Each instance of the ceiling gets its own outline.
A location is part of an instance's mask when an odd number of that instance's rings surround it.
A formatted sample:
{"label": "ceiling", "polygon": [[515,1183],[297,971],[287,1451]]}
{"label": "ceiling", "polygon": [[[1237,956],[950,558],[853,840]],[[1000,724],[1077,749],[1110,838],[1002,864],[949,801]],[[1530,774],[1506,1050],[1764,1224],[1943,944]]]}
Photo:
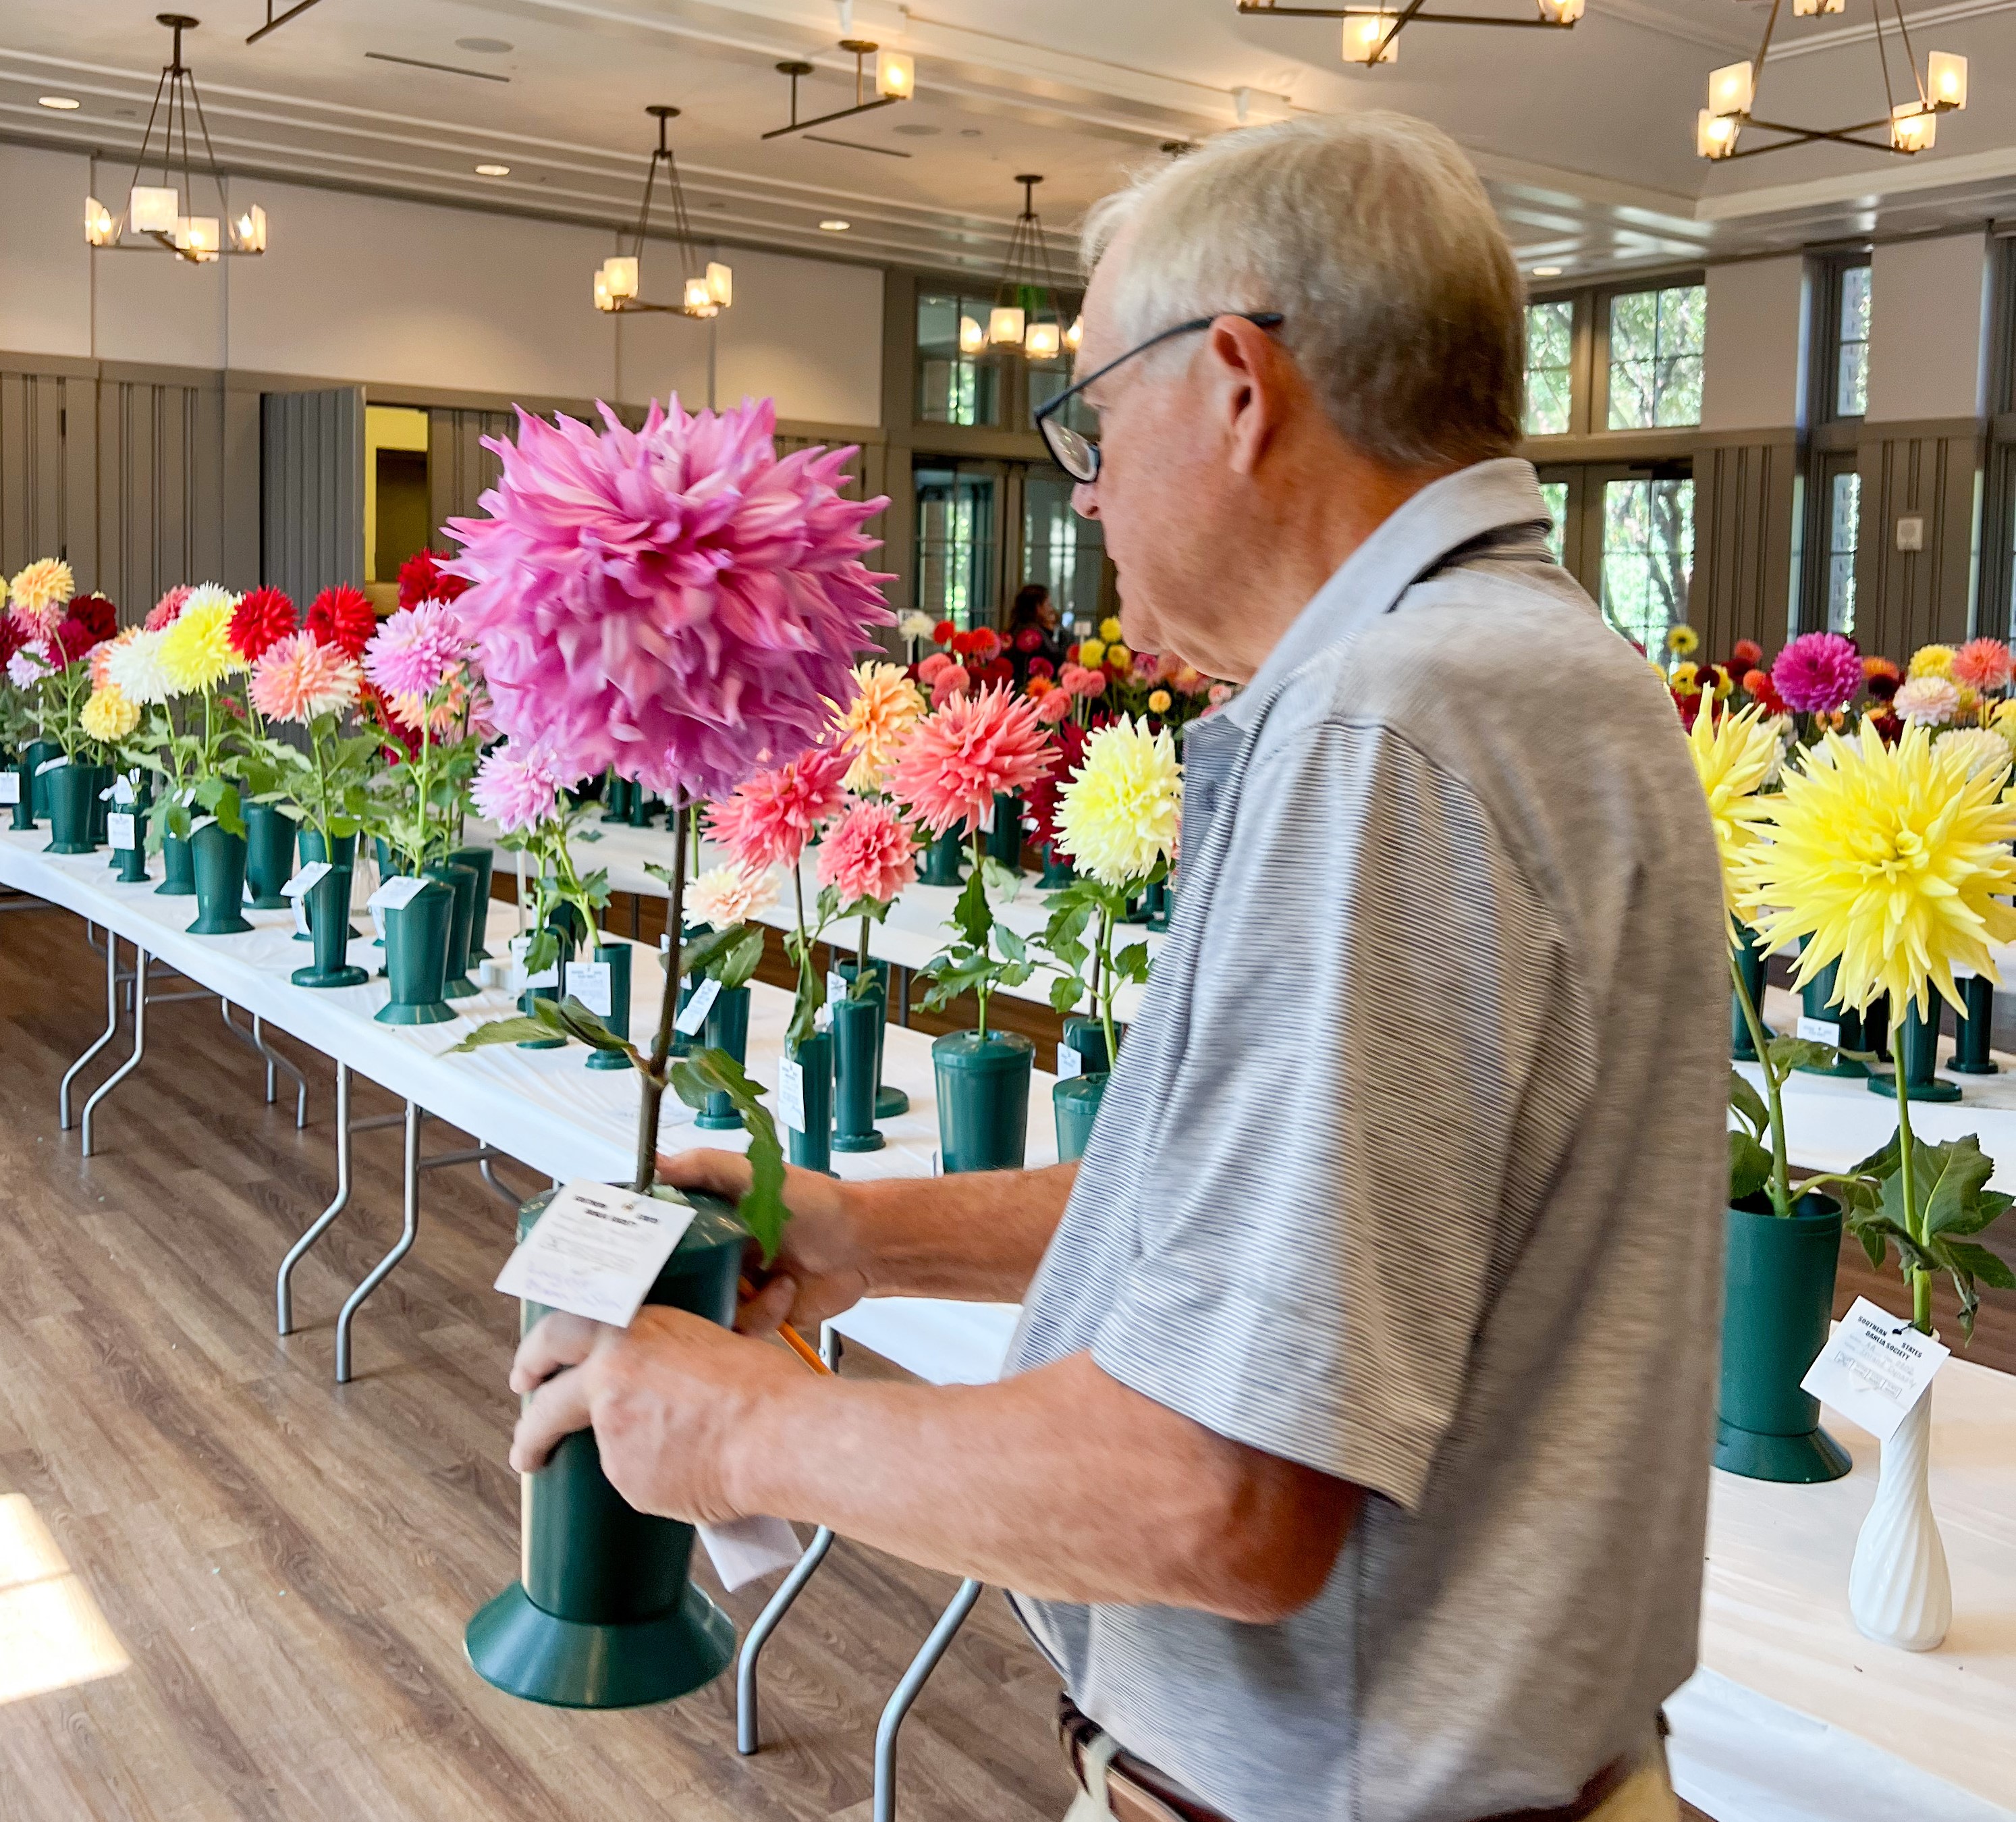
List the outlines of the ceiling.
{"label": "ceiling", "polygon": [[[1524,261],[1579,276],[1843,239],[1908,233],[2016,216],[2016,0],[1906,0],[1916,49],[1958,51],[1971,59],[1971,106],[1940,120],[1937,149],[1913,160],[1828,146],[1710,166],[1693,157],[1693,123],[1710,68],[1754,55],[1769,0],[1593,0],[1573,33],[1414,26],[1395,65],[1366,70],[1341,63],[1334,21],[1240,16],[1232,0],[927,0],[915,9],[866,0],[323,0],[253,45],[266,0],[207,0],[186,45],[219,160],[228,169],[611,224],[632,217],[653,129],[642,110],[661,101],[683,110],[672,129],[697,229],[729,240],[981,274],[999,267],[1019,203],[1016,173],[1044,173],[1037,203],[1067,261],[1070,225],[1089,202],[1165,149],[1249,120],[1391,106],[1438,121],[1475,157]],[[133,156],[168,46],[148,0],[9,0],[0,34],[0,136]],[[1758,95],[1760,114],[1827,125],[1884,111],[1870,0],[1851,0],[1841,17],[1784,20]],[[810,59],[801,114],[822,113],[852,101],[854,59],[837,49],[844,27],[916,57],[918,98],[822,129],[820,139],[759,138],[787,117],[784,57]],[[1531,0],[1463,0],[1458,10],[1525,14]],[[70,113],[38,106],[43,94],[77,99]],[[508,164],[508,176],[478,176],[477,164]]]}

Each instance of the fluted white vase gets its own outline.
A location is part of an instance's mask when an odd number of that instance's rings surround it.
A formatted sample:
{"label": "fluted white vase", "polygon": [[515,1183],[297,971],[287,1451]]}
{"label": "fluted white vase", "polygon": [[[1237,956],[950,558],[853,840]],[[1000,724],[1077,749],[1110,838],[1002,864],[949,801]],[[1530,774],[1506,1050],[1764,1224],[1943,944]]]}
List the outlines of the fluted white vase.
{"label": "fluted white vase", "polygon": [[1952,1620],[1951,1586],[1946,1556],[1931,1503],[1928,1488],[1931,1388],[1928,1386],[1882,1447],[1876,1498],[1859,1534],[1848,1584],[1851,1614],[1859,1631],[1875,1641],[1913,1651],[1931,1651],[1942,1642]]}

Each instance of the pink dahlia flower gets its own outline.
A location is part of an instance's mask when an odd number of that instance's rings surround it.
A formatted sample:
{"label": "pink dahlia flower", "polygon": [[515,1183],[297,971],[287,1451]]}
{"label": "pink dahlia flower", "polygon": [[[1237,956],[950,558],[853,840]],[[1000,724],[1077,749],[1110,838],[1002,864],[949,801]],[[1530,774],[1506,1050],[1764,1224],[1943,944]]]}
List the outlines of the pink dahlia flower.
{"label": "pink dahlia flower", "polygon": [[449,682],[468,655],[468,645],[454,614],[444,603],[429,601],[394,613],[381,625],[366,648],[363,661],[365,674],[389,697],[430,697]]}
{"label": "pink dahlia flower", "polygon": [[943,672],[955,667],[956,661],[945,652],[934,650],[921,660],[916,667],[917,680],[929,688]]}
{"label": "pink dahlia flower", "polygon": [[972,689],[972,675],[964,666],[952,663],[938,672],[930,686],[934,708],[941,708],[947,701],[965,695]]}
{"label": "pink dahlia flower", "polygon": [[1951,722],[1960,711],[1960,692],[1950,679],[1933,674],[1907,679],[1899,688],[1892,704],[1895,713],[1901,720],[1928,726],[1939,726]]}
{"label": "pink dahlia flower", "polygon": [[45,641],[31,641],[17,648],[7,661],[6,672],[9,682],[17,689],[30,690],[56,667]]}
{"label": "pink dahlia flower", "polygon": [[523,750],[509,743],[492,751],[480,764],[471,787],[471,799],[479,814],[507,833],[526,830],[556,815],[561,790],[569,783],[552,753],[538,744]]}
{"label": "pink dahlia flower", "polygon": [[841,808],[845,799],[842,780],[851,762],[846,751],[813,747],[787,765],[758,773],[740,785],[725,801],[715,804],[708,813],[707,831],[715,841],[728,848],[742,871],[758,873],[773,866],[795,866],[814,830]]}
{"label": "pink dahlia flower", "polygon": [[1954,654],[1949,675],[1956,683],[1987,694],[2007,689],[2012,676],[2012,654],[2010,646],[2001,640],[1983,637],[1966,642]]}
{"label": "pink dahlia flower", "polygon": [[304,724],[326,714],[340,713],[357,704],[364,678],[358,662],[337,647],[322,644],[306,632],[295,632],[269,645],[254,668],[250,687],[251,700],[263,715],[274,720]]}
{"label": "pink dahlia flower", "polygon": [[844,906],[866,901],[885,904],[916,880],[916,842],[912,832],[892,805],[866,800],[855,804],[820,849],[817,874],[822,884],[834,887]]}
{"label": "pink dahlia flower", "polygon": [[775,901],[777,888],[776,875],[769,871],[747,873],[733,866],[720,866],[700,874],[688,884],[684,909],[693,921],[722,931],[747,922]]}
{"label": "pink dahlia flower", "polygon": [[875,629],[896,623],[859,555],[873,545],[860,529],[887,501],[848,501],[838,492],[852,450],[774,452],[775,408],[769,401],[689,416],[672,401],[669,412],[654,402],[642,430],[630,430],[604,405],[604,430],[563,417],[550,424],[520,412],[518,441],[486,441],[503,465],[499,483],[481,499],[489,518],[452,520],[447,528],[465,548],[446,571],[473,585],[454,606],[478,651],[498,726],[516,739],[542,738],[581,776],[613,768],[670,801],[723,800],[770,754],[801,752],[826,732],[833,704],[851,700],[855,655],[873,645]]}
{"label": "pink dahlia flower", "polygon": [[889,777],[888,789],[936,837],[959,823],[977,828],[991,808],[996,794],[1018,792],[1046,775],[1055,763],[1056,751],[1046,735],[1029,701],[997,688],[951,700],[918,724],[901,749]]}
{"label": "pink dahlia flower", "polygon": [[185,585],[170,589],[160,599],[145,618],[144,630],[159,632],[175,622],[193,590],[189,585]]}
{"label": "pink dahlia flower", "polygon": [[1859,654],[1852,640],[1834,632],[1811,632],[1792,639],[1779,654],[1772,668],[1771,679],[1787,708],[1797,713],[1831,714],[1846,708],[1862,685],[1863,672]]}
{"label": "pink dahlia flower", "polygon": [[1044,693],[1035,699],[1035,714],[1039,722],[1047,726],[1054,726],[1064,722],[1071,712],[1074,699],[1067,689],[1056,688]]}

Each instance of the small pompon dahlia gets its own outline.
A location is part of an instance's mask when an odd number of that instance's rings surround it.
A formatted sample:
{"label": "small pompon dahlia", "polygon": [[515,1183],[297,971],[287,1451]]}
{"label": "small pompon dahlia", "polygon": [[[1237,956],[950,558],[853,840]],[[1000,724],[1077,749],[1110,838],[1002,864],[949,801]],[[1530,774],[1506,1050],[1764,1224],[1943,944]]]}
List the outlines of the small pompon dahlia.
{"label": "small pompon dahlia", "polygon": [[193,591],[189,585],[181,585],[166,591],[145,618],[144,629],[150,632],[160,632],[172,624],[179,616],[188,599]]}
{"label": "small pompon dahlia", "polygon": [[[452,611],[440,601],[427,601],[394,614],[380,627],[366,648],[363,661],[366,675],[389,698],[430,698],[451,681],[469,654],[469,645]],[[416,718],[402,714],[410,722]]]}
{"label": "small pompon dahlia", "polygon": [[1837,632],[1812,632],[1792,639],[1779,654],[1771,669],[1772,682],[1788,709],[1802,714],[1831,714],[1845,708],[1861,686],[1863,674],[1860,657],[1852,642]]}
{"label": "small pompon dahlia", "polygon": [[264,715],[284,722],[305,724],[322,715],[347,711],[358,703],[363,679],[358,662],[339,649],[319,643],[311,633],[303,631],[290,633],[268,647],[254,669],[250,687],[251,700]]}
{"label": "small pompon dahlia", "polygon": [[161,644],[165,636],[161,631],[134,629],[106,646],[105,679],[136,705],[145,706],[165,702],[176,689],[161,659]]}
{"label": "small pompon dahlia", "polygon": [[702,873],[689,882],[685,902],[685,913],[697,923],[707,924],[716,930],[725,930],[746,922],[774,901],[778,887],[776,874],[765,870],[751,871],[725,865]]}
{"label": "small pompon dahlia", "polygon": [[249,664],[258,661],[275,643],[295,632],[299,619],[294,603],[282,589],[263,586],[246,593],[233,611],[229,635],[240,657]]}
{"label": "small pompon dahlia", "polygon": [[1144,724],[1125,716],[1090,736],[1078,770],[1061,790],[1057,818],[1059,843],[1081,870],[1105,885],[1125,886],[1144,879],[1175,850],[1180,823],[1182,780],[1172,736],[1166,729],[1150,735]]}
{"label": "small pompon dahlia", "polygon": [[127,698],[116,685],[108,684],[95,690],[87,700],[79,716],[81,731],[89,739],[104,744],[123,740],[136,729],[139,716],[139,707]]}
{"label": "small pompon dahlia", "polygon": [[887,783],[889,793],[912,809],[918,821],[937,837],[963,823],[974,830],[989,816],[996,794],[1019,792],[1047,774],[1055,763],[1056,752],[1036,718],[1033,704],[996,687],[972,696],[954,696],[916,725],[900,750]]}
{"label": "small pompon dahlia", "polygon": [[19,690],[31,689],[56,667],[45,641],[29,641],[16,647],[6,661],[6,674],[9,682]]}
{"label": "small pompon dahlia", "polygon": [[866,902],[888,903],[916,877],[916,844],[913,834],[894,806],[886,802],[869,801],[855,803],[820,848],[817,874],[822,884],[834,887],[843,906]]}
{"label": "small pompon dahlia", "polygon": [[503,472],[481,503],[489,517],[448,521],[463,550],[448,571],[473,585],[454,608],[475,642],[498,726],[513,738],[545,740],[581,776],[613,769],[674,802],[724,799],[765,760],[801,751],[826,733],[834,704],[851,696],[853,661],[894,618],[859,556],[873,544],[860,530],[887,500],[848,501],[839,492],[852,450],[774,452],[775,408],[768,401],[689,416],[673,401],[632,432],[605,406],[602,430],[563,416],[551,424],[520,412],[517,442],[487,440]]}
{"label": "small pompon dahlia", "polygon": [[67,563],[57,559],[45,558],[30,563],[13,577],[7,591],[10,613],[31,639],[46,639],[63,618],[63,610],[75,592],[74,575]]}
{"label": "small pompon dahlia", "polygon": [[856,693],[839,709],[833,726],[841,747],[851,756],[844,783],[848,790],[877,789],[898,744],[926,710],[924,699],[902,666],[888,662],[866,662],[855,667]]}
{"label": "small pompon dahlia", "polygon": [[1952,721],[1960,707],[1960,692],[1949,679],[1936,673],[1912,676],[1900,686],[1892,702],[1894,712],[1905,722],[1929,727],[1938,727]]}
{"label": "small pompon dahlia", "polygon": [[561,790],[573,781],[563,778],[560,766],[549,751],[537,745],[521,749],[508,741],[485,756],[472,782],[471,798],[477,812],[507,833],[527,830],[556,814]]}
{"label": "small pompon dahlia", "polygon": [[1949,676],[1956,654],[1953,646],[1935,643],[1920,646],[1913,654],[1908,666],[1908,676],[1913,678],[1925,675]]}
{"label": "small pompon dahlia", "polygon": [[1983,693],[1996,693],[2008,688],[2012,676],[2012,656],[2010,646],[2003,641],[1985,637],[1969,640],[1955,652],[1949,673],[1955,683]]}
{"label": "small pompon dahlia", "polygon": [[841,808],[844,801],[843,779],[849,765],[846,753],[835,749],[812,747],[788,764],[755,774],[708,812],[707,831],[715,841],[726,848],[743,871],[759,872],[774,866],[795,866],[813,831]]}
{"label": "small pompon dahlia", "polygon": [[305,621],[305,628],[322,643],[336,646],[353,657],[360,659],[377,628],[377,617],[368,598],[357,589],[347,583],[322,590],[311,603]]}

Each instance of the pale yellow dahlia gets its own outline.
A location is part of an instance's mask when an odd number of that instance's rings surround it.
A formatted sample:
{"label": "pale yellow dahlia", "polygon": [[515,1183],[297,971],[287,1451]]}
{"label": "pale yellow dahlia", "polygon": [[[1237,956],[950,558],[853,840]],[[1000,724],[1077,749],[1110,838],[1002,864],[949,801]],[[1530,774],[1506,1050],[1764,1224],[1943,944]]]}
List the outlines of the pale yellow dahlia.
{"label": "pale yellow dahlia", "polygon": [[1999,774],[2007,772],[2011,762],[2011,748],[2002,733],[1992,727],[1961,727],[1939,733],[1935,741],[1935,754],[1942,760],[1957,758],[1971,776],[1986,772]]}
{"label": "pale yellow dahlia", "polygon": [[1932,675],[1949,678],[1956,653],[1951,646],[1938,643],[1929,643],[1917,649],[1910,660],[1907,674],[1911,678]]}
{"label": "pale yellow dahlia", "polygon": [[1759,792],[1769,780],[1780,758],[1781,723],[1754,705],[1733,714],[1716,715],[1705,708],[1697,715],[1689,734],[1690,751],[1707,801],[1721,859],[1727,930],[1733,943],[1739,936],[1738,920],[1748,916],[1748,902],[1739,881],[1740,864],[1759,840],[1756,826],[1762,814]]}
{"label": "pale yellow dahlia", "polygon": [[1127,885],[1144,879],[1176,848],[1180,823],[1181,775],[1172,736],[1166,729],[1154,735],[1128,716],[1092,733],[1077,772],[1060,790],[1056,821],[1061,846],[1072,856],[1079,870],[1105,885]]}
{"label": "pale yellow dahlia", "polygon": [[74,573],[67,561],[45,557],[27,564],[13,579],[8,592],[16,615],[25,622],[31,619],[43,623],[46,629],[52,629],[59,616],[56,611],[71,600],[76,592]]}
{"label": "pale yellow dahlia", "polygon": [[855,668],[858,690],[851,703],[837,712],[833,725],[851,762],[842,782],[847,790],[858,791],[878,789],[903,739],[927,708],[926,700],[902,666],[888,662],[865,662]]}
{"label": "pale yellow dahlia", "polygon": [[1960,751],[1941,755],[1924,727],[1906,724],[1895,747],[1888,747],[1867,718],[1853,740],[1831,733],[1785,773],[1781,792],[1762,800],[1761,835],[1742,862],[1743,884],[1763,910],[1755,918],[1762,938],[1772,949],[1805,936],[1795,981],[1802,987],[1832,963],[1840,963],[1833,1004],[1860,1010],[1885,994],[1895,1016],[1908,1005],[1925,1015],[1932,988],[1958,1009],[1962,1003],[1953,970],[1959,965],[1998,981],[1990,946],[2016,938],[2016,913],[1997,898],[2016,891],[2016,802],[2003,801],[1999,769],[1970,775]]}
{"label": "pale yellow dahlia", "polygon": [[160,664],[171,687],[180,694],[213,688],[233,672],[243,668],[243,661],[229,636],[236,600],[220,589],[212,598],[200,600],[193,594],[177,619],[161,633],[158,655]]}
{"label": "pale yellow dahlia", "polygon": [[100,744],[121,740],[135,730],[139,718],[139,707],[128,698],[116,685],[107,683],[92,693],[81,711],[79,722],[85,736]]}

